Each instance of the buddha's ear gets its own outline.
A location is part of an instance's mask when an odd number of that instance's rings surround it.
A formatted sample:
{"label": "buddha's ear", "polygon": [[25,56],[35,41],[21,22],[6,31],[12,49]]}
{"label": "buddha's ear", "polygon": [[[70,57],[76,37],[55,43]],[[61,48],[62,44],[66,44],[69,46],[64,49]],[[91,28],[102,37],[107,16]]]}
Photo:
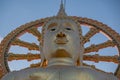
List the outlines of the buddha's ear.
{"label": "buddha's ear", "polygon": [[77,55],[79,55],[77,59],[76,64],[78,66],[83,66],[83,58],[84,54],[83,56],[84,52],[84,48],[83,45],[80,45],[80,53]]}
{"label": "buddha's ear", "polygon": [[43,53],[43,49],[42,45],[39,45],[40,54],[41,62],[40,67],[44,67],[43,66],[44,63],[45,57]]}
{"label": "buddha's ear", "polygon": [[43,52],[42,45],[39,45],[39,49],[40,53]]}

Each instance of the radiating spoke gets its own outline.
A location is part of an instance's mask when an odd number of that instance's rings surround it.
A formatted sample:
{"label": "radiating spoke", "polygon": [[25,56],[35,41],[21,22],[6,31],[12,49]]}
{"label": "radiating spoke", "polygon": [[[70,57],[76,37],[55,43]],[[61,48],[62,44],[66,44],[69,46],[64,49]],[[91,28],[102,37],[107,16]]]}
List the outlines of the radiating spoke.
{"label": "radiating spoke", "polygon": [[109,40],[105,42],[97,45],[92,44],[92,45],[86,48],[85,47],[85,52],[84,53],[96,52],[100,49],[102,49],[108,47],[114,47],[116,45],[111,41]]}
{"label": "radiating spoke", "polygon": [[83,43],[85,43],[89,41],[92,36],[99,32],[100,31],[95,28],[90,28],[90,29],[83,38]]}
{"label": "radiating spoke", "polygon": [[33,68],[40,67],[41,62],[39,62],[35,64],[31,64],[30,67]]}
{"label": "radiating spoke", "polygon": [[40,59],[40,54],[34,54],[30,53],[26,54],[19,54],[9,53],[8,61],[17,60],[28,60],[28,61]]}
{"label": "radiating spoke", "polygon": [[[83,57],[84,60],[97,62],[101,61],[110,62],[119,63],[118,58],[120,57],[118,56],[100,56],[97,54],[95,55],[84,55],[84,59]],[[30,53],[26,54],[17,54],[9,53],[9,56],[8,61],[15,60],[24,60],[25,59],[29,61],[37,59],[40,59],[40,57],[41,59],[40,54],[34,54]]]}
{"label": "radiating spoke", "polygon": [[[97,54],[95,55],[84,55],[84,58],[83,59],[87,61],[92,61],[97,62],[101,61],[110,62],[119,63],[118,59],[120,57],[118,56],[100,56]],[[8,61],[15,60],[24,60],[25,59],[29,61],[37,59],[40,59],[40,57],[41,59],[40,54],[34,54],[30,53],[26,54],[19,54],[9,53],[9,56]]]}
{"label": "radiating spoke", "polygon": [[30,50],[39,50],[39,46],[37,44],[33,43],[26,42],[19,39],[15,39],[14,42],[13,40],[11,44],[13,45],[17,45],[28,48]]}
{"label": "radiating spoke", "polygon": [[113,62],[117,64],[120,62],[118,60],[119,56],[100,56],[97,54],[95,55],[84,55],[84,60],[89,61],[99,62],[100,61],[109,62]]}
{"label": "radiating spoke", "polygon": [[28,32],[29,33],[30,33],[38,38],[39,42],[41,39],[41,34],[38,30],[37,27],[32,27],[34,28],[31,28],[27,30]]}

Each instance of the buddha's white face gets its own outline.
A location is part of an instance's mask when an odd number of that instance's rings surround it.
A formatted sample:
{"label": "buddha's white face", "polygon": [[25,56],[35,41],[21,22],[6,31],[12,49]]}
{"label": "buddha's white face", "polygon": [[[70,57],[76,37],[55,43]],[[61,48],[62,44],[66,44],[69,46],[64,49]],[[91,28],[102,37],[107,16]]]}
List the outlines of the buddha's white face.
{"label": "buddha's white face", "polygon": [[46,26],[48,26],[45,29],[43,46],[43,53],[46,59],[49,60],[53,58],[71,58],[75,60],[77,59],[80,54],[80,38],[78,28],[75,22],[71,20],[67,20],[64,19],[60,20],[53,20],[49,22]]}

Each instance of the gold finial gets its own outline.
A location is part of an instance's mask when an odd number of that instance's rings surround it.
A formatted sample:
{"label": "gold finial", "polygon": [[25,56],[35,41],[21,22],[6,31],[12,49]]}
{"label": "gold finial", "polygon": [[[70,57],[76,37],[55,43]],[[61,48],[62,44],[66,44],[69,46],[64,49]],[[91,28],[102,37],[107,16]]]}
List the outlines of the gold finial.
{"label": "gold finial", "polygon": [[57,15],[58,16],[67,16],[67,14],[66,14],[63,2],[63,0],[61,0],[61,3],[59,11]]}

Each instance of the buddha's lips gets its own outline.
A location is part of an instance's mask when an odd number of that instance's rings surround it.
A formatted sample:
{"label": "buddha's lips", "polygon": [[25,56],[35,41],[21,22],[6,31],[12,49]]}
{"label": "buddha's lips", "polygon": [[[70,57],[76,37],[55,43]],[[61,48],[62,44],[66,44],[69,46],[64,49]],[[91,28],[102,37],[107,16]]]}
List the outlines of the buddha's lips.
{"label": "buddha's lips", "polygon": [[65,37],[63,38],[56,38],[55,41],[56,44],[66,44],[68,41]]}

